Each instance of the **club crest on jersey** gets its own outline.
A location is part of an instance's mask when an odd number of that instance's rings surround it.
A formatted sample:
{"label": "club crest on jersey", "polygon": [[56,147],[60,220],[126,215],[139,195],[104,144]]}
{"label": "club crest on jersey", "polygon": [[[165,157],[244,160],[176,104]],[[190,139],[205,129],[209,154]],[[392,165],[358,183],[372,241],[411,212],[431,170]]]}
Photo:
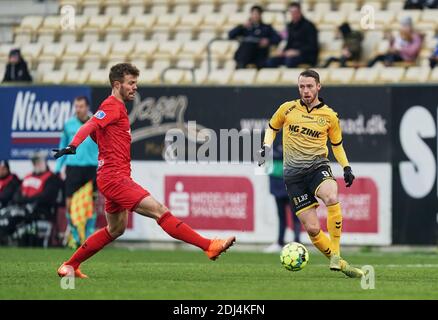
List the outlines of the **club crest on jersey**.
{"label": "club crest on jersey", "polygon": [[97,112],[95,112],[97,113],[93,116],[100,120],[104,118],[106,115],[107,114],[103,111],[101,110]]}
{"label": "club crest on jersey", "polygon": [[323,117],[318,117],[317,122],[319,126],[323,127],[327,124],[327,120]]}

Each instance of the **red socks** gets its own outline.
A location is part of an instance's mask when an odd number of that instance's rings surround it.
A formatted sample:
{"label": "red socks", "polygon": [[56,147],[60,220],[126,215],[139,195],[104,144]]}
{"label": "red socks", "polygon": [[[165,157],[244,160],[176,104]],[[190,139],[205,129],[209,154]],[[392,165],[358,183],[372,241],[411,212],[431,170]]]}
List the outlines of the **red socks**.
{"label": "red socks", "polygon": [[114,240],[109,233],[106,227],[104,227],[93,234],[88,238],[80,248],[78,248],[71,258],[65,263],[70,266],[72,266],[76,270],[80,264],[92,256],[99,251],[106,245]]}
{"label": "red socks", "polygon": [[[207,250],[211,242],[212,241],[201,236],[186,224],[175,217],[168,211],[159,218],[158,223],[164,231],[174,238],[196,246],[205,251]],[[106,245],[114,240],[110,235],[106,227],[99,230],[89,237],[80,248],[79,247],[72,256],[65,264],[72,266],[76,270],[80,264],[92,256],[99,251]]]}
{"label": "red socks", "polygon": [[163,214],[157,222],[161,227],[164,231],[174,238],[196,246],[200,248],[205,251],[207,250],[210,244],[211,240],[202,237],[189,226],[181,221],[170,213],[168,210],[167,212]]}

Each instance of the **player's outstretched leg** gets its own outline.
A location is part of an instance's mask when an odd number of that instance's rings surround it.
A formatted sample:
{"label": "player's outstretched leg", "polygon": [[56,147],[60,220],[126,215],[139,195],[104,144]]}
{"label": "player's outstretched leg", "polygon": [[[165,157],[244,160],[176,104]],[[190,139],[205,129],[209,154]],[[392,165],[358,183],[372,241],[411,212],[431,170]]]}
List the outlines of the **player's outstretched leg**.
{"label": "player's outstretched leg", "polygon": [[163,230],[172,237],[201,248],[211,260],[215,260],[224,252],[236,242],[236,237],[232,236],[226,239],[209,239],[203,237],[195,231],[188,225],[172,215],[170,211],[163,205],[156,200],[151,196],[146,196],[139,204],[135,211],[142,215],[149,217],[154,218]]}
{"label": "player's outstretched leg", "polygon": [[58,275],[62,277],[70,275],[72,268],[75,273],[75,277],[84,278],[88,277],[82,273],[79,268],[80,264],[91,257],[106,246],[108,244],[123,234],[126,228],[128,217],[127,210],[119,213],[106,214],[108,226],[97,231],[88,238],[86,240],[75,252],[68,261],[64,262],[58,269]]}

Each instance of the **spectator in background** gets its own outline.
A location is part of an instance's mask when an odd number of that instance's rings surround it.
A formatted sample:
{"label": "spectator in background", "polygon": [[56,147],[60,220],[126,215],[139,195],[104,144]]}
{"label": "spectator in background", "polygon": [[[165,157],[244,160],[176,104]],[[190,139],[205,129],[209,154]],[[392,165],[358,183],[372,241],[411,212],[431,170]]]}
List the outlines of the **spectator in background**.
{"label": "spectator in background", "polygon": [[46,220],[52,220],[55,216],[54,210],[58,196],[58,192],[60,189],[60,179],[50,171],[47,162],[47,154],[43,152],[37,152],[31,156],[33,168],[32,172],[25,177],[22,182],[20,187],[15,194],[13,201],[16,204],[26,207],[28,214],[36,218]]}
{"label": "spectator in background", "polygon": [[429,59],[430,63],[430,67],[433,68],[437,65],[438,61],[438,43],[432,54],[430,58]]}
{"label": "spectator in background", "polygon": [[385,66],[391,66],[395,62],[409,62],[414,63],[420,51],[422,43],[422,36],[418,33],[414,31],[412,23],[412,19],[409,17],[404,17],[401,22],[401,27],[399,33],[396,37],[391,37],[390,43],[390,47],[388,52],[377,56],[368,63],[368,67],[372,67],[376,62],[380,61],[384,62]]}
{"label": "spectator in background", "polygon": [[[283,150],[281,140],[273,146],[273,157],[272,170],[270,173],[270,192],[275,198],[279,222],[278,229],[278,237],[276,242],[264,249],[264,252],[269,253],[280,252],[285,243],[285,233],[287,225],[286,222],[286,208],[290,207],[289,198],[285,186],[283,175]],[[301,225],[298,216],[291,211],[294,230],[294,242],[300,242],[300,237]]]}
{"label": "spectator in background", "polygon": [[415,9],[434,9],[438,8],[438,0],[407,0],[404,5],[404,9],[406,10]]}
{"label": "spectator in background", "polygon": [[353,31],[348,23],[343,23],[338,27],[338,31],[341,35],[343,39],[343,43],[342,52],[340,57],[329,57],[323,66],[325,68],[329,66],[333,62],[339,62],[341,67],[346,67],[346,61],[359,61],[361,56],[362,48],[363,34],[359,31]]}
{"label": "spectator in background", "polygon": [[[56,160],[55,174],[59,174],[66,164],[65,194],[66,196],[66,213],[71,232],[69,246],[73,248],[77,248],[90,235],[94,232],[95,222],[96,219],[93,208],[93,191],[96,178],[98,151],[96,144],[89,136],[77,150],[75,155],[70,157],[62,157]],[[90,119],[89,101],[87,97],[83,96],[78,96],[74,101],[75,115],[65,122],[59,146],[60,149],[67,147],[81,126]],[[85,203],[92,204],[85,207],[92,209],[86,213],[76,208],[83,208]],[[76,205],[72,206],[72,199],[77,199],[84,202],[80,205]],[[90,182],[90,193],[80,189]],[[74,195],[81,193],[81,198],[74,197]]]}
{"label": "spectator in background", "polygon": [[258,69],[264,66],[268,57],[271,44],[272,45],[277,45],[281,40],[281,38],[271,25],[263,23],[262,18],[263,9],[259,6],[253,6],[250,11],[250,17],[246,23],[238,26],[229,31],[229,39],[240,39],[240,44],[238,49],[235,54],[234,58],[236,62],[236,69],[245,68],[251,64],[255,65]]}
{"label": "spectator in background", "polygon": [[268,60],[267,67],[277,67],[281,65],[285,65],[290,68],[294,68],[301,64],[308,64],[312,66],[316,65],[319,51],[318,42],[318,33],[315,25],[304,17],[301,11],[300,3],[294,2],[289,5],[289,12],[291,16],[291,22],[287,25],[287,29],[285,33],[285,37],[287,41],[285,48],[282,50],[278,50],[274,56]]}
{"label": "spectator in background", "polygon": [[32,78],[28,70],[27,63],[23,58],[19,49],[14,49],[10,51],[8,61],[4,75],[3,82],[31,82]]}
{"label": "spectator in background", "polygon": [[0,163],[0,209],[7,206],[12,200],[15,193],[20,186],[20,181],[16,175],[10,172],[9,163],[5,160],[1,160]]}

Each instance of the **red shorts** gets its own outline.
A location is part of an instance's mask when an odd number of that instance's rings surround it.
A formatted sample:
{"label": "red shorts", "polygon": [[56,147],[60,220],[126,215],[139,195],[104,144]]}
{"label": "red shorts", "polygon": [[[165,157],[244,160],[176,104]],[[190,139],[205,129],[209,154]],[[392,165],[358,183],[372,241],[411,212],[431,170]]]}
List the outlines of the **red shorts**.
{"label": "red shorts", "polygon": [[108,213],[118,213],[125,210],[134,211],[137,207],[141,200],[150,195],[150,193],[139,185],[130,177],[112,178],[101,177],[97,176],[97,185],[99,189],[105,197],[105,211]]}

